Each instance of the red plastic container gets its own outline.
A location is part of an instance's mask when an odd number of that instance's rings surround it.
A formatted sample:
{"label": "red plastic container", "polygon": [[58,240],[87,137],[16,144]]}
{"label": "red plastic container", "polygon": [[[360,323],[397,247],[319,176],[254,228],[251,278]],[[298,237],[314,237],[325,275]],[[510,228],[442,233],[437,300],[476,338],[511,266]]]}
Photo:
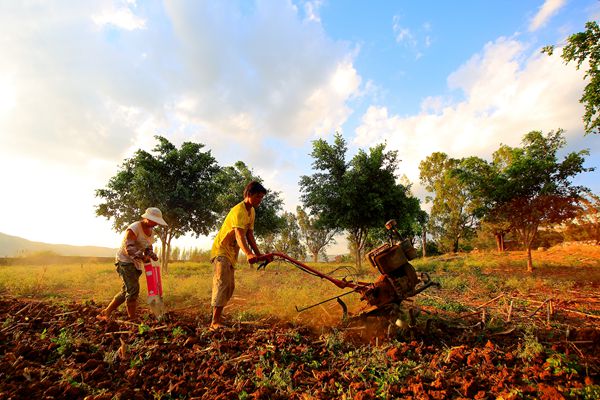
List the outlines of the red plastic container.
{"label": "red plastic container", "polygon": [[147,283],[148,295],[149,300],[154,296],[162,297],[162,283],[161,276],[160,265],[153,262],[149,262],[144,265],[144,267],[146,278]]}

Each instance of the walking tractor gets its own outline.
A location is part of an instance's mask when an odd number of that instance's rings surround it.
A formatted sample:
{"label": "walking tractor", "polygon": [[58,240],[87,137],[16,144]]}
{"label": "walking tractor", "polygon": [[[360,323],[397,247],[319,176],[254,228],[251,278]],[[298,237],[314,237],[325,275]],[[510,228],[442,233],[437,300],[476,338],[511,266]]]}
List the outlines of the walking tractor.
{"label": "walking tractor", "polygon": [[[388,241],[367,254],[368,261],[381,275],[372,283],[340,279],[324,274],[309,266],[282,253],[269,253],[261,256],[254,262],[260,262],[258,270],[265,268],[272,261],[282,261],[290,263],[301,270],[312,275],[328,280],[341,289],[352,289],[347,292],[304,308],[296,307],[297,311],[303,311],[330,301],[336,300],[343,309],[343,320],[354,320],[371,316],[386,316],[393,317],[398,314],[402,302],[432,286],[439,287],[439,283],[432,281],[427,273],[422,273],[418,275],[409,261],[417,257],[416,251],[408,239],[402,239],[396,228],[396,220],[390,220],[385,225],[388,231]],[[366,304],[361,312],[348,318],[347,306],[340,298],[352,293],[358,293]],[[414,316],[411,308],[409,312],[412,324],[414,325]]]}

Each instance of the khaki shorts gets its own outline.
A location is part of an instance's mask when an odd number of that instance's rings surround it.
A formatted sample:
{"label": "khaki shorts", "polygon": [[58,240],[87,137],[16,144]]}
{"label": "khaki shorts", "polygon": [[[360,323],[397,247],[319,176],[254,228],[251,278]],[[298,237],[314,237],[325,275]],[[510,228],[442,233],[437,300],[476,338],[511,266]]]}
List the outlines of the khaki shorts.
{"label": "khaki shorts", "polygon": [[226,257],[220,256],[213,260],[214,271],[212,289],[211,307],[224,307],[232,297],[235,288],[234,273],[234,269],[229,260]]}

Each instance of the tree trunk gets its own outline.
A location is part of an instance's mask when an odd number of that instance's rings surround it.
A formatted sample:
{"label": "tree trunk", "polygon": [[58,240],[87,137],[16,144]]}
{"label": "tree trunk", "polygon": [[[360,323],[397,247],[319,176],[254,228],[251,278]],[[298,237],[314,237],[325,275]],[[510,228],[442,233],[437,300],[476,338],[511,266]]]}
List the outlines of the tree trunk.
{"label": "tree trunk", "polygon": [[496,233],[494,234],[496,241],[497,247],[497,251],[500,252],[505,252],[504,239],[505,234],[503,233]]}
{"label": "tree trunk", "polygon": [[422,235],[422,239],[421,237],[422,243],[422,257],[425,258],[426,256],[426,231],[423,227]]}
{"label": "tree trunk", "polygon": [[355,259],[357,270],[360,272],[362,272],[362,260],[360,246],[357,244],[355,251]]}
{"label": "tree trunk", "polygon": [[458,238],[457,237],[454,241],[453,246],[453,253],[457,253],[458,252],[459,242]]}
{"label": "tree trunk", "polygon": [[316,263],[318,262],[318,252],[314,252],[312,253],[313,255],[313,262]]}
{"label": "tree trunk", "polygon": [[533,272],[532,256],[531,253],[531,241],[527,246],[527,272],[531,273],[532,272]]}

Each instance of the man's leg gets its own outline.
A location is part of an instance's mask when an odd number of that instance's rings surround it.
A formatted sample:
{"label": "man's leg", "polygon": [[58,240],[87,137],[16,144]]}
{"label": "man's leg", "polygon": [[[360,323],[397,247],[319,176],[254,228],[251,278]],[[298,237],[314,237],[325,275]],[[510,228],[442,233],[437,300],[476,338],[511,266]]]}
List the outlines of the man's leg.
{"label": "man's leg", "polygon": [[[109,319],[113,311],[115,311],[121,304],[125,302],[126,290],[126,286],[124,280],[123,281],[122,288],[120,292],[114,296],[110,304],[97,315],[98,320],[105,320]],[[117,263],[116,271],[123,280],[122,272],[121,274],[120,268]]]}
{"label": "man's leg", "polygon": [[222,315],[223,307],[213,307],[213,313],[212,318],[211,327],[215,327],[222,326]]}
{"label": "man's leg", "polygon": [[128,264],[121,267],[121,273],[124,283],[126,293],[125,296],[127,312],[129,319],[135,319],[137,315],[136,311],[137,307],[137,301],[139,294],[140,288],[139,279],[141,275],[141,271],[135,268],[134,264]]}
{"label": "man's leg", "polygon": [[114,311],[125,301],[125,297],[124,293],[120,292],[120,293],[116,295],[108,306],[104,309],[101,312],[98,316],[98,319],[106,319],[110,318],[111,315],[113,311]]}
{"label": "man's leg", "polygon": [[224,257],[218,257],[213,260],[214,269],[211,304],[213,309],[212,321],[210,327],[213,328],[218,328],[223,327],[223,319],[222,315],[224,307],[230,299],[233,293],[234,287],[234,270],[230,262]]}

